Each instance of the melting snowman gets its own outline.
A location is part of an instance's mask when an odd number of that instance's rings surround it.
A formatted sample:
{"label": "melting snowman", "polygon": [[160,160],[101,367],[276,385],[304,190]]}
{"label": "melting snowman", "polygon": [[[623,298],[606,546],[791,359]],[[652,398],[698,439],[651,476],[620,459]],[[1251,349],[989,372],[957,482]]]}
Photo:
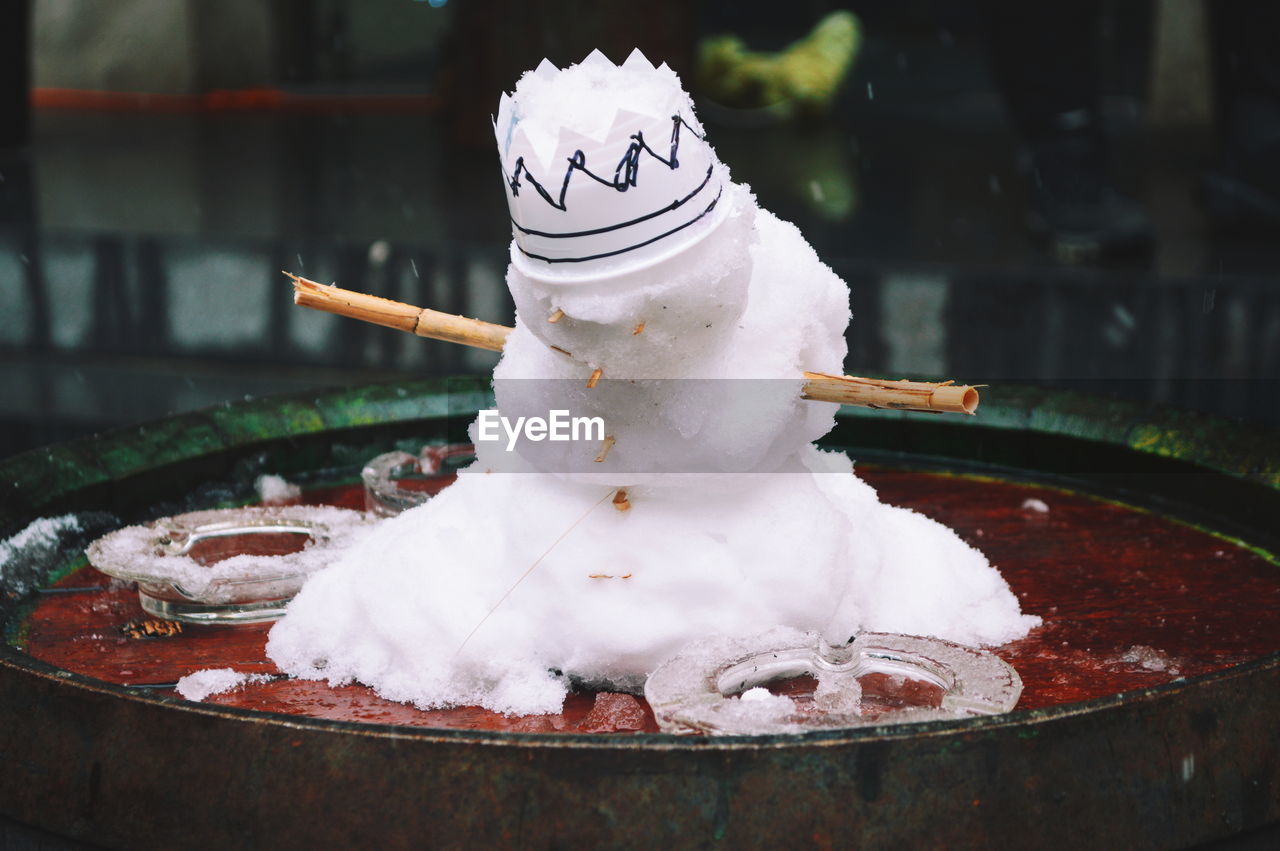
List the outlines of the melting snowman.
{"label": "melting snowman", "polygon": [[514,234],[507,280],[518,318],[493,377],[498,413],[510,422],[566,411],[603,426],[588,437],[555,441],[526,433],[519,441],[472,424],[478,459],[434,500],[383,522],[308,583],[270,634],[267,655],[292,676],[367,684],[385,697],[428,708],[472,704],[515,715],[556,712],[574,682],[637,691],[657,667],[692,641],[718,635],[728,641],[776,628],[849,636],[867,630],[942,638],[969,645],[995,645],[1023,636],[1039,619],[1024,614],[997,570],[949,529],[921,515],[881,503],[843,453],[821,451],[813,443],[833,426],[836,405],[800,399],[803,370],[842,374],[849,289],[815,254],[796,228],[758,207],[748,187],[733,182],[713,151],[676,74],[636,52],[619,67],[597,53],[563,71],[545,62],[501,99],[495,129]]}

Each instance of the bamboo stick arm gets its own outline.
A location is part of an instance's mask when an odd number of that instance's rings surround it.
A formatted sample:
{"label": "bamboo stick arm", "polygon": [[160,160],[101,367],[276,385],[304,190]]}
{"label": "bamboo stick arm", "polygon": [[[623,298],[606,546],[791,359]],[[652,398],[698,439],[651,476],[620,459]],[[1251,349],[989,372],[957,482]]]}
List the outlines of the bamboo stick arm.
{"label": "bamboo stick arm", "polygon": [[345,316],[434,339],[497,351],[501,351],[512,328],[433,310],[319,283],[284,272],[294,282],[295,304]]}
{"label": "bamboo stick arm", "polygon": [[[429,338],[497,351],[501,351],[512,328],[433,310],[319,283],[285,272],[295,286],[295,304],[366,321]],[[939,383],[877,379],[804,372],[806,381],[802,393],[804,399],[872,408],[974,414],[979,404],[979,392],[974,386]]]}
{"label": "bamboo stick arm", "polygon": [[935,412],[974,414],[979,404],[979,393],[975,387],[947,382],[941,383],[871,379],[852,376],[836,376],[805,371],[806,384],[802,392],[803,398],[864,407]]}

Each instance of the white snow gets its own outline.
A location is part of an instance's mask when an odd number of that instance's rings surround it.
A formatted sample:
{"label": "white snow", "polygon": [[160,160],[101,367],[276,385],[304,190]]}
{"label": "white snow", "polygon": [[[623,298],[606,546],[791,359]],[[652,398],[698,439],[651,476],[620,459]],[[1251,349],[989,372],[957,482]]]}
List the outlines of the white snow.
{"label": "white snow", "polygon": [[77,531],[80,527],[79,522],[75,515],[69,514],[63,516],[38,518],[11,537],[0,542],[0,572],[26,549],[56,544],[61,534],[68,531]]}
{"label": "white snow", "polygon": [[814,703],[821,710],[829,713],[847,715],[859,715],[861,710],[862,689],[859,681],[849,672],[819,671],[817,688],[814,693]]}
{"label": "white snow", "polygon": [[62,535],[79,531],[82,527],[78,518],[73,513],[61,516],[37,518],[11,537],[0,541],[0,586],[14,594],[21,595],[27,592],[38,579],[43,561],[49,557],[58,546]]}
{"label": "white snow", "polygon": [[[274,588],[279,596],[286,596],[301,576],[322,569],[348,548],[354,547],[370,527],[363,513],[329,506],[289,506],[247,509],[261,519],[303,520],[326,529],[326,540],[321,544],[309,539],[302,550],[278,555],[239,554],[212,564],[202,564],[190,556],[169,553],[155,544],[160,533],[154,524],[126,526],[96,540],[87,550],[89,561],[101,570],[114,576],[146,582],[165,582],[181,586],[191,598],[211,603],[227,602],[238,597],[246,583],[261,583],[254,586],[259,596],[270,599]],[[217,511],[183,514],[192,524],[223,519]]]}
{"label": "white snow", "polygon": [[180,678],[175,688],[184,699],[192,701],[202,701],[213,695],[229,692],[248,684],[264,683],[272,679],[271,675],[242,673],[229,668],[200,670]]}
{"label": "white snow", "polygon": [[255,483],[256,490],[261,501],[266,504],[281,504],[298,499],[301,495],[301,487],[289,482],[280,476],[272,474],[259,476]]}
{"label": "white snow", "polygon": [[[596,443],[523,442],[510,454],[501,443],[480,444],[476,462],[436,499],[385,521],[308,582],[270,634],[267,655],[293,676],[368,684],[385,697],[427,707],[474,704],[513,715],[559,711],[572,680],[637,691],[650,671],[691,641],[710,635],[747,636],[776,626],[850,636],[860,629],[935,636],[967,644],[996,645],[1023,636],[1040,619],[1020,613],[1018,601],[986,558],[945,527],[915,512],[882,504],[844,454],[819,451],[811,444],[833,426],[836,405],[801,400],[802,371],[843,373],[849,291],[791,225],[758,208],[746,186],[726,190],[730,212],[715,233],[656,266],[568,286],[540,283],[512,268],[507,275],[519,316],[494,375],[498,407],[504,416],[545,415],[554,408],[604,418],[615,443],[603,463]],[[645,86],[679,86],[669,71],[617,70],[595,60],[572,96],[542,97],[557,72],[547,67],[525,77],[505,109],[547,112],[581,133],[598,132],[585,115],[616,112],[619,99],[651,97]],[[821,696],[835,707],[856,709],[857,693],[832,682]],[[778,719],[792,712],[791,700],[771,697],[764,703]],[[625,486],[630,510],[615,511],[611,496]],[[598,367],[606,379],[589,390],[586,381]],[[732,702],[759,713],[754,697]]]}
{"label": "white snow", "polygon": [[773,694],[763,687],[755,687],[740,695],[737,700],[729,700],[720,705],[721,718],[737,727],[753,725],[763,732],[781,724],[786,724],[797,711],[796,703],[786,696]]}

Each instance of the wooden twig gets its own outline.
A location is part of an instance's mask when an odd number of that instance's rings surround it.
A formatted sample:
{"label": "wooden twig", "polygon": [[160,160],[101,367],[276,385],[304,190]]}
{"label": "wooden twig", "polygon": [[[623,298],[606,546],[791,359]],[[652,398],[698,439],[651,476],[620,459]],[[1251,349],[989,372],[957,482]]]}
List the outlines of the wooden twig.
{"label": "wooden twig", "polygon": [[949,413],[975,414],[979,401],[979,393],[975,387],[958,385],[950,381],[941,383],[871,379],[852,376],[836,376],[805,371],[806,384],[802,394],[803,398],[864,407]]}
{"label": "wooden twig", "polygon": [[366,321],[429,338],[497,351],[501,351],[512,328],[410,305],[370,295],[325,285],[284,272],[295,284],[295,304]]}
{"label": "wooden twig", "polygon": [[[511,328],[317,283],[285,272],[294,283],[296,304],[393,328],[425,337],[501,352]],[[805,399],[874,408],[974,414],[979,404],[978,388],[949,381],[940,383],[876,379],[805,372],[806,383],[801,394]],[[599,380],[600,370],[594,370],[589,387]],[[553,345],[556,351],[571,357],[571,353]]]}

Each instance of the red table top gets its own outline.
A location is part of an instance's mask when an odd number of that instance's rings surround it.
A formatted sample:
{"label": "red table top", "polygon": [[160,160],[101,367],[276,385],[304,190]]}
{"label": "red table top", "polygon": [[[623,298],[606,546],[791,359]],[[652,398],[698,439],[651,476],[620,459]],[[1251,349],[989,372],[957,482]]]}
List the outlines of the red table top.
{"label": "red table top", "polygon": [[[878,489],[884,501],[913,508],[952,527],[998,566],[1026,610],[1045,621],[1026,638],[995,649],[1022,676],[1024,688],[1018,709],[1055,706],[1115,694],[1214,671],[1275,652],[1280,646],[1280,567],[1245,546],[1160,515],[1081,494],[988,478],[860,466],[858,473]],[[139,606],[136,592],[86,566],[57,583],[57,593],[43,592],[22,627],[27,654],[61,668],[121,685],[161,685],[203,668],[229,668],[250,673],[279,673],[263,653],[270,624],[221,627],[184,624],[180,633],[155,637],[125,627],[151,619]],[[364,686],[330,687],[324,683],[280,678],[207,698],[209,703],[328,719],[454,729],[495,729],[534,732],[651,732],[657,729],[643,701],[591,693],[571,694],[561,715],[511,718],[474,707],[427,711],[383,699]],[[308,492],[305,501],[363,508],[359,486]],[[1028,498],[1048,504],[1047,514],[1022,507]],[[805,692],[806,683],[798,681],[778,687],[793,694]]]}

